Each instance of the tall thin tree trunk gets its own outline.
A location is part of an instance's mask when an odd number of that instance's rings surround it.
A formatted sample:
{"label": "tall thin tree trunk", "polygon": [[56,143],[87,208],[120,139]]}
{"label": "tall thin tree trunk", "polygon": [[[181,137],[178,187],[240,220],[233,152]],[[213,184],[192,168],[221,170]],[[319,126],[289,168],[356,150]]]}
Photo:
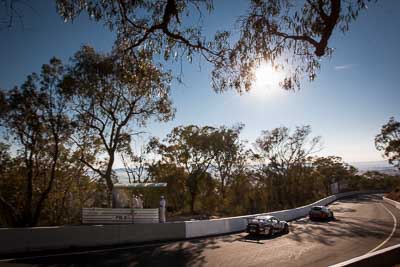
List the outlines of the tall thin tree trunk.
{"label": "tall thin tree trunk", "polygon": [[26,159],[27,177],[26,200],[25,198],[25,202],[24,213],[21,224],[21,226],[30,226],[32,223],[32,209],[33,189],[33,152],[31,151],[30,150],[28,159]]}
{"label": "tall thin tree trunk", "polygon": [[194,214],[195,208],[194,210],[195,204],[196,195],[195,193],[191,193],[190,208],[191,214]]}
{"label": "tall thin tree trunk", "polygon": [[106,172],[105,173],[104,178],[106,181],[108,192],[109,202],[111,207],[114,208],[116,207],[116,199],[114,198],[113,191],[113,187],[114,187],[112,179],[112,170],[115,158],[114,153],[114,151],[110,151],[109,154],[109,160],[107,166]]}

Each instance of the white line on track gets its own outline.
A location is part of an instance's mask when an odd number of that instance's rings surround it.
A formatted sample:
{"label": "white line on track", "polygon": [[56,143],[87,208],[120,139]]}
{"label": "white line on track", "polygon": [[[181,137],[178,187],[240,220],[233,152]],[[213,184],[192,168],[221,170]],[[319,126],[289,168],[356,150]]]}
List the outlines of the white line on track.
{"label": "white line on track", "polygon": [[381,203],[379,204],[392,216],[394,224],[391,232],[389,236],[381,243],[378,246],[366,253],[367,254],[371,253],[379,249],[380,248],[389,241],[395,232],[397,227],[397,220],[393,213]]}

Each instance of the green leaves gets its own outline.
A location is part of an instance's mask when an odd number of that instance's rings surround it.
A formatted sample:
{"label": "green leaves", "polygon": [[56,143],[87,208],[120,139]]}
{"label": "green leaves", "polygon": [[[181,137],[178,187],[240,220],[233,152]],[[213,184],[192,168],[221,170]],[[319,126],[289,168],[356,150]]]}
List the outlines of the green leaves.
{"label": "green leaves", "polygon": [[307,77],[311,82],[315,79],[320,66],[319,60],[323,57],[329,57],[332,52],[328,45],[331,37],[337,28],[343,33],[349,31],[349,24],[356,19],[360,11],[365,7],[365,3],[370,1],[312,0],[305,1],[279,0],[262,0],[258,1],[251,1],[249,11],[238,20],[240,33],[240,37],[224,59],[222,64],[216,65],[212,73],[212,79],[214,90],[223,91],[230,88],[234,88],[240,92],[250,90],[254,81],[254,73],[261,62],[267,62],[281,69],[287,75],[280,83],[282,88],[289,90],[299,89],[302,80]]}
{"label": "green leaves", "polygon": [[[263,62],[279,67],[287,74],[280,84],[282,88],[289,90],[299,89],[301,81],[305,78],[313,82],[320,67],[319,58],[330,56],[332,52],[328,44],[335,31],[348,32],[350,23],[358,17],[360,11],[366,8],[367,0],[348,1],[340,0],[309,0],[305,1],[283,0],[265,0],[249,1],[249,8],[238,20],[240,35],[239,40],[230,40],[232,29],[216,32],[213,38],[206,38],[200,25],[190,21],[199,21],[192,18],[197,16],[200,20],[204,15],[213,11],[212,1],[177,0],[159,1],[67,0],[58,0],[57,5],[59,14],[69,20],[84,12],[97,21],[101,21],[111,30],[115,30],[117,34],[115,46],[120,55],[135,57],[144,52],[148,55],[150,61],[172,61],[179,64],[184,60],[191,63],[196,54],[215,66],[212,72],[212,86],[218,93],[233,88],[240,92],[250,90],[254,81],[254,70]],[[184,16],[191,17],[191,20],[183,20]],[[176,78],[181,82],[181,72]]]}
{"label": "green leaves", "polygon": [[382,126],[381,131],[375,138],[375,145],[378,151],[383,151],[383,156],[388,159],[389,163],[392,164],[400,169],[400,122],[395,120],[392,116],[386,124]]}
{"label": "green leaves", "polygon": [[[156,119],[160,121],[166,121],[174,117],[174,111],[170,97],[170,74],[165,72],[151,61],[147,53],[140,53],[134,58],[120,56],[116,50],[108,54],[99,53],[89,46],[83,46],[74,56],[66,74],[61,84],[63,91],[70,101],[71,113],[77,126],[74,139],[77,146],[91,152],[86,154],[82,149],[81,159],[90,169],[107,182],[109,192],[113,187],[112,170],[117,152],[122,153],[129,152],[131,136],[139,131],[151,119]],[[89,161],[92,156],[99,157],[106,155],[103,160]]]}
{"label": "green leaves", "polygon": [[309,156],[314,153],[319,151],[321,148],[321,137],[314,137],[310,138],[311,130],[311,126],[296,127],[292,134],[287,127],[282,127],[267,131],[263,131],[261,136],[256,141],[256,151],[258,155],[257,158],[262,160],[262,164],[265,164],[264,168],[270,168],[280,174],[287,175],[287,172],[292,168],[298,166],[303,166],[307,161]]}
{"label": "green leaves", "polygon": [[24,189],[10,202],[14,201],[14,207],[18,202],[18,218],[14,216],[14,224],[33,226],[37,224],[43,210],[44,203],[52,191],[53,185],[59,176],[59,159],[67,145],[72,129],[67,113],[67,102],[61,93],[59,84],[64,72],[63,66],[60,60],[52,58],[49,63],[42,66],[40,76],[35,73],[28,76],[26,80],[22,85],[2,94],[2,106],[1,121],[5,131],[12,140],[13,148],[17,155],[16,159],[20,160],[20,166],[16,166],[16,171]]}

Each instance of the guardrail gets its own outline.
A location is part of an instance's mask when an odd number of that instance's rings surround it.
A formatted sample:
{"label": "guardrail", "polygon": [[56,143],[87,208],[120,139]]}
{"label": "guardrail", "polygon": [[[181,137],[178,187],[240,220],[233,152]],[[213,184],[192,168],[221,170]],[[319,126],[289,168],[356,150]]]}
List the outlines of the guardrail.
{"label": "guardrail", "polygon": [[[55,249],[62,249],[80,247],[94,247],[98,246],[157,241],[180,240],[191,238],[225,234],[242,231],[245,229],[247,221],[246,219],[260,214],[251,215],[210,220],[178,222],[131,224],[103,225],[62,226],[54,227],[19,228],[0,228],[0,254],[11,253],[17,253]],[[274,215],[283,220],[293,220],[307,215],[310,208],[315,205],[326,205],[340,198],[353,195],[361,194],[380,193],[377,191],[364,191],[360,192],[348,192],[330,196],[308,205],[293,209],[262,214]]]}

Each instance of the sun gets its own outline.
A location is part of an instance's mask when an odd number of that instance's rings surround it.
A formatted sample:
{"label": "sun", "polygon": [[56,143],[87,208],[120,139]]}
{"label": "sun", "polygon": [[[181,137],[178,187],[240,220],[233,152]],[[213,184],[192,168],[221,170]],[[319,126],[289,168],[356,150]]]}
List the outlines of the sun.
{"label": "sun", "polygon": [[285,75],[283,71],[273,67],[270,63],[266,63],[264,62],[259,65],[255,71],[255,80],[253,84],[252,88],[250,92],[256,96],[267,96],[276,95],[283,91],[279,84],[283,80]]}

